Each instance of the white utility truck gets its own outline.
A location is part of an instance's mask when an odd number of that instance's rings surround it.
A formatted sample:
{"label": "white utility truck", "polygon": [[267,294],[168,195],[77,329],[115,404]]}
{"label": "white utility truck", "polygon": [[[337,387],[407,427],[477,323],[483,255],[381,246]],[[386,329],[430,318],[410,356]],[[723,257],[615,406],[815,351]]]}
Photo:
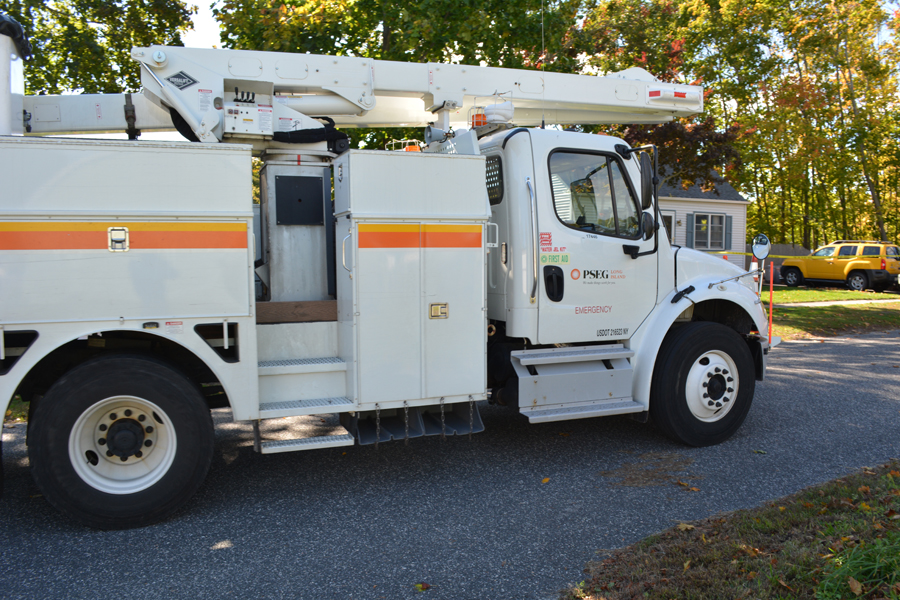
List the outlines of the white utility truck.
{"label": "white utility truck", "polygon": [[[747,415],[772,342],[753,278],[724,260],[671,245],[661,227],[654,187],[656,166],[648,154],[613,137],[523,126],[547,123],[656,123],[702,111],[702,88],[661,82],[639,68],[599,77],[447,64],[404,64],[360,58],[169,47],[133,48],[132,57],[141,63],[143,94],[24,97],[20,89],[22,62],[10,37],[0,35],[0,217],[0,408],[17,395],[30,403],[28,445],[33,476],[49,503],[91,527],[137,527],[168,517],[200,487],[213,456],[214,432],[209,407],[230,407],[234,420],[254,425],[257,452],[271,453],[480,432],[479,402],[495,402],[534,423],[623,414],[654,420],[664,432],[688,445],[717,444],[735,433]],[[424,142],[395,151],[348,150],[346,136],[334,127],[427,126]],[[288,440],[262,440],[260,420],[337,413],[340,425],[326,435]],[[60,138],[47,134],[174,129],[191,141],[170,142]],[[251,155],[262,158],[260,205],[252,202]]]}

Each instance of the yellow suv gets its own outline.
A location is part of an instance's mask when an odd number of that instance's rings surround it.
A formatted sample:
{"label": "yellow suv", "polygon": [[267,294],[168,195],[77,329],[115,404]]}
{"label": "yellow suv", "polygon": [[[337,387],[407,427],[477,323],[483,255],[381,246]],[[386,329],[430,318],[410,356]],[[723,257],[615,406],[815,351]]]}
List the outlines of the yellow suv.
{"label": "yellow suv", "polygon": [[897,245],[885,242],[850,240],[839,240],[818,249],[811,256],[785,259],[781,268],[781,275],[787,286],[794,287],[807,281],[825,283],[844,282],[848,288],[859,291],[870,289],[880,292],[897,282],[900,271],[900,250]]}

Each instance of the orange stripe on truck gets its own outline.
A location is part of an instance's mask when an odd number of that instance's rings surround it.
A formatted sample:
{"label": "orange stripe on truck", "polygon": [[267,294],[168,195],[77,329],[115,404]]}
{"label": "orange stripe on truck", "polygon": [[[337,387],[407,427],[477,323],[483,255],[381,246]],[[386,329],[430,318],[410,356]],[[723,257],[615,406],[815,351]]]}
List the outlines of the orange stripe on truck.
{"label": "orange stripe on truck", "polygon": [[359,224],[358,229],[358,247],[362,249],[367,248],[482,248],[482,229],[481,225],[407,224]]}
{"label": "orange stripe on truck", "polygon": [[45,222],[0,222],[0,250],[53,250],[108,249],[108,227],[128,227],[130,249],[247,249],[247,231],[245,223],[135,222],[70,222],[49,221]]}

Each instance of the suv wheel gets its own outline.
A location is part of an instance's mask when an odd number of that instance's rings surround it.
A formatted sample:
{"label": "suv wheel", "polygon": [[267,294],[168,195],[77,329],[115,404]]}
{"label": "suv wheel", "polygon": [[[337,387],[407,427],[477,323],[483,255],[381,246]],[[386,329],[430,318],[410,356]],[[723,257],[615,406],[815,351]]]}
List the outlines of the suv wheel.
{"label": "suv wheel", "polygon": [[849,289],[856,291],[864,291],[868,286],[868,279],[865,273],[858,271],[852,271],[847,279],[846,284]]}
{"label": "suv wheel", "polygon": [[802,275],[798,269],[794,268],[788,268],[783,271],[783,277],[785,282],[788,287],[796,287],[801,284],[802,279]]}

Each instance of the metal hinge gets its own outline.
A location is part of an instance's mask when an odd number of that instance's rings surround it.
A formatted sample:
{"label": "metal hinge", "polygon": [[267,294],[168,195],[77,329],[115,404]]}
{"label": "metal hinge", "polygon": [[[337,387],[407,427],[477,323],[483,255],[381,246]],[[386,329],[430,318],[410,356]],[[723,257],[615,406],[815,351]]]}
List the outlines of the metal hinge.
{"label": "metal hinge", "polygon": [[127,227],[108,227],[108,249],[112,252],[124,252],[129,250],[129,232]]}

